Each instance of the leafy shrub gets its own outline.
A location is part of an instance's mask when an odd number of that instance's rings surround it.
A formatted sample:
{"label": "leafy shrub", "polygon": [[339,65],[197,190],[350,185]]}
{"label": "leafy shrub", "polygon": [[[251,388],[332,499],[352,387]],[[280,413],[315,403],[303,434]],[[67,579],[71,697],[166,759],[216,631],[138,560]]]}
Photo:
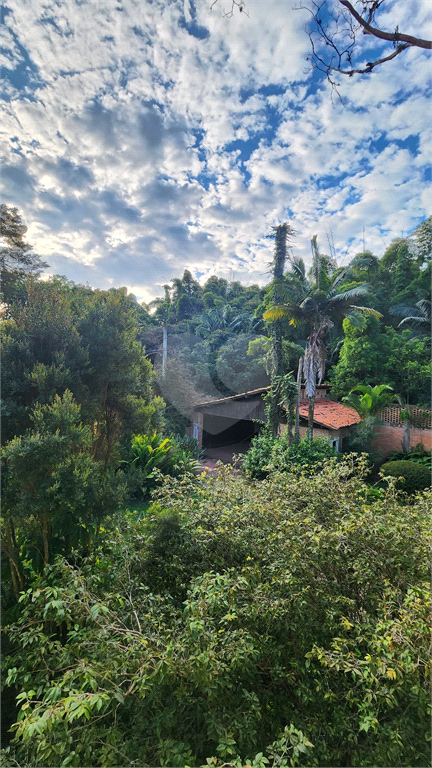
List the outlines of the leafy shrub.
{"label": "leafy shrub", "polygon": [[312,467],[337,455],[329,443],[325,438],[316,438],[312,443],[306,438],[289,447],[285,436],[274,438],[264,431],[252,440],[251,446],[245,457],[242,467],[245,472],[255,479],[262,479],[268,475],[270,471],[288,471],[292,466]]}
{"label": "leafy shrub", "polygon": [[402,490],[408,493],[413,493],[429,487],[431,483],[431,473],[428,467],[413,461],[399,460],[384,463],[381,467],[381,471],[384,476],[390,476],[398,478],[403,478],[403,485],[401,484]]}
{"label": "leafy shrub", "polygon": [[243,470],[252,477],[256,479],[262,479],[268,475],[268,465],[270,464],[272,453],[276,440],[268,431],[264,430],[251,440],[251,445],[244,458],[242,466]]}
{"label": "leafy shrub", "polygon": [[155,431],[152,435],[133,435],[131,443],[129,459],[125,463],[128,467],[128,477],[130,493],[137,499],[141,499],[160,483],[163,475],[180,476],[185,473],[194,473],[199,467],[198,457],[200,453],[196,440],[192,438],[176,436],[165,437]]}
{"label": "leafy shrub", "polygon": [[188,436],[172,435],[171,439],[173,442],[173,471],[169,473],[174,476],[178,476],[187,472],[193,473],[200,467],[199,460],[204,456],[204,451],[199,448],[197,440]]}
{"label": "leafy shrub", "polygon": [[426,451],[422,443],[419,443],[408,452],[404,451],[395,452],[386,460],[389,462],[393,462],[399,460],[409,461],[421,464],[427,467],[431,468],[431,451]]}
{"label": "leafy shrub", "polygon": [[219,765],[287,766],[426,766],[429,762],[428,599],[429,492],[407,505],[389,489],[369,502],[361,471],[350,460],[326,463],[319,474],[299,470],[275,473],[258,483],[222,467],[218,476],[166,478],[145,521],[120,516],[90,559],[78,568],[62,561],[48,569],[21,599],[19,617],[7,630],[14,652],[5,660],[5,683],[19,693],[15,743],[18,765],[70,766]]}

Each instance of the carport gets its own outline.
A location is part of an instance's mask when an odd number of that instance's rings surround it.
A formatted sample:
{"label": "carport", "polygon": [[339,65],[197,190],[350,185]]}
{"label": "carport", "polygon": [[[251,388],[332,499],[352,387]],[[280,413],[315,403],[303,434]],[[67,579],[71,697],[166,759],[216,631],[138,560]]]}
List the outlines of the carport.
{"label": "carport", "polygon": [[269,386],[218,400],[194,405],[193,424],[188,430],[189,434],[197,439],[199,446],[211,448],[240,442],[251,437],[259,431],[259,426],[254,420],[266,421],[262,396],[268,392]]}

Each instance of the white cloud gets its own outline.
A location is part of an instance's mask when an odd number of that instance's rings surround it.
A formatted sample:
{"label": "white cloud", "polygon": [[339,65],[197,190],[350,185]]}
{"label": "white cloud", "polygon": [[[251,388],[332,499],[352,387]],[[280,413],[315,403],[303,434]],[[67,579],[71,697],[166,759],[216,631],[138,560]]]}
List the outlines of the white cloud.
{"label": "white cloud", "polygon": [[[329,87],[304,74],[308,42],[303,27],[306,16],[284,0],[265,1],[248,0],[248,16],[223,17],[221,2],[211,12],[205,0],[142,3],[137,0],[75,3],[71,0],[12,0],[7,21],[11,30],[6,56],[10,70],[21,60],[19,73],[8,86],[2,120],[5,202],[19,206],[29,227],[29,239],[54,270],[95,285],[123,284],[149,300],[164,282],[188,268],[207,277],[212,272],[248,281],[264,281],[271,243],[263,239],[272,225],[292,217],[298,252],[309,258],[309,237],[317,231],[323,239],[331,227],[339,253],[358,246],[365,228],[378,255],[391,238],[411,229],[426,215],[429,202],[423,179],[430,152],[430,124],[428,108],[428,53],[411,50],[366,78],[342,81],[340,90],[346,106],[332,100]],[[405,4],[392,3],[392,19],[413,25]],[[427,24],[428,2],[413,0],[420,24]]]}

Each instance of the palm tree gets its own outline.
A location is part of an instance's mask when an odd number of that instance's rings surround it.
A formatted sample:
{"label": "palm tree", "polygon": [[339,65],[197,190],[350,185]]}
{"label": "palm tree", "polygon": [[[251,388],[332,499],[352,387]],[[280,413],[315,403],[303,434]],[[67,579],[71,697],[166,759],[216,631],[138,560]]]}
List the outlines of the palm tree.
{"label": "palm tree", "polygon": [[346,397],[343,397],[343,402],[357,411],[362,420],[361,424],[357,426],[357,440],[361,445],[363,450],[369,450],[374,436],[375,427],[377,414],[386,406],[392,402],[396,401],[400,402],[400,398],[389,385],[382,384],[371,387],[371,385],[358,385],[353,388]]}
{"label": "palm tree", "polygon": [[431,301],[424,298],[418,301],[414,306],[400,304],[390,309],[390,314],[403,317],[397,328],[405,327],[409,327],[422,336],[431,334]]}
{"label": "palm tree", "polygon": [[[273,232],[269,237],[274,238],[275,242],[273,261],[269,264],[273,278],[271,288],[271,296],[274,301],[278,301],[280,297],[279,289],[283,286],[285,265],[287,257],[287,239],[294,234],[294,231],[287,222],[272,228]],[[274,361],[274,367],[272,379],[277,379],[284,375],[283,351],[282,338],[282,324],[280,318],[275,317],[272,322],[273,351]],[[281,406],[277,388],[271,387],[272,406],[270,412],[273,436],[276,437],[278,433],[281,414]]]}
{"label": "palm tree", "polygon": [[382,384],[371,387],[371,385],[358,385],[351,390],[347,396],[342,398],[347,405],[355,409],[362,419],[367,419],[373,417],[386,406],[397,398],[392,387],[388,385]]}
{"label": "palm tree", "polygon": [[[274,235],[269,236],[274,237],[275,241],[274,256],[270,266],[273,278],[272,292],[275,299],[278,295],[279,289],[284,279],[284,272],[287,256],[287,239],[294,234],[294,231],[286,221],[285,223],[273,228]],[[283,367],[282,334],[282,326],[279,318],[275,318],[272,324],[272,331],[274,348],[275,364],[275,376],[282,376],[284,372]]]}
{"label": "palm tree", "polygon": [[368,293],[369,288],[368,284],[359,285],[344,291],[343,287],[350,270],[350,266],[340,270],[335,270],[335,266],[327,257],[320,255],[316,235],[311,240],[313,261],[309,276],[306,275],[304,262],[297,258],[290,258],[291,272],[285,280],[278,283],[278,291],[273,292],[274,305],[264,313],[264,319],[271,322],[288,317],[291,325],[305,324],[309,331],[306,343],[303,365],[303,376],[305,383],[305,392],[309,402],[308,425],[308,439],[313,440],[313,418],[317,382],[321,384],[324,377],[327,351],[324,342],[327,332],[345,317],[358,324],[360,314],[370,314],[381,317],[379,313],[371,308],[352,304],[353,300]]}

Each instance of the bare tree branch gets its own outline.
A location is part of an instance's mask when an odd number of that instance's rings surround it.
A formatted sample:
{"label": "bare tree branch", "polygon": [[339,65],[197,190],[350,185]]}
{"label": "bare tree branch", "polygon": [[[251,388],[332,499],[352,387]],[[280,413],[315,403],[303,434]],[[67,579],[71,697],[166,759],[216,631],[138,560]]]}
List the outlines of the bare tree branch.
{"label": "bare tree branch", "polygon": [[364,33],[367,34],[372,35],[378,38],[394,42],[402,42],[407,44],[407,46],[413,46],[428,49],[432,49],[432,41],[430,41],[395,31],[394,33],[387,33],[371,26],[370,21],[378,5],[375,1],[373,4],[367,21],[360,16],[349,0],[339,0],[340,4],[346,8],[364,29]]}
{"label": "bare tree branch", "polygon": [[[298,5],[294,10],[307,10],[311,15],[312,30],[307,31],[311,44],[311,53],[307,58],[313,68],[323,72],[336,92],[339,84],[334,80],[333,73],[349,76],[369,74],[378,66],[394,59],[410,46],[432,51],[432,41],[400,32],[397,26],[394,32],[386,32],[379,28],[375,18],[376,12],[384,6],[385,0],[355,0],[354,4],[348,0],[336,0],[332,3],[327,0],[309,0],[307,5]],[[393,43],[394,51],[356,68],[353,61],[355,54],[358,54],[360,33]],[[246,0],[231,0],[231,7],[223,16],[232,17],[236,9],[246,14]],[[211,9],[220,1],[212,0]],[[361,13],[357,10],[356,5],[361,8]]]}

